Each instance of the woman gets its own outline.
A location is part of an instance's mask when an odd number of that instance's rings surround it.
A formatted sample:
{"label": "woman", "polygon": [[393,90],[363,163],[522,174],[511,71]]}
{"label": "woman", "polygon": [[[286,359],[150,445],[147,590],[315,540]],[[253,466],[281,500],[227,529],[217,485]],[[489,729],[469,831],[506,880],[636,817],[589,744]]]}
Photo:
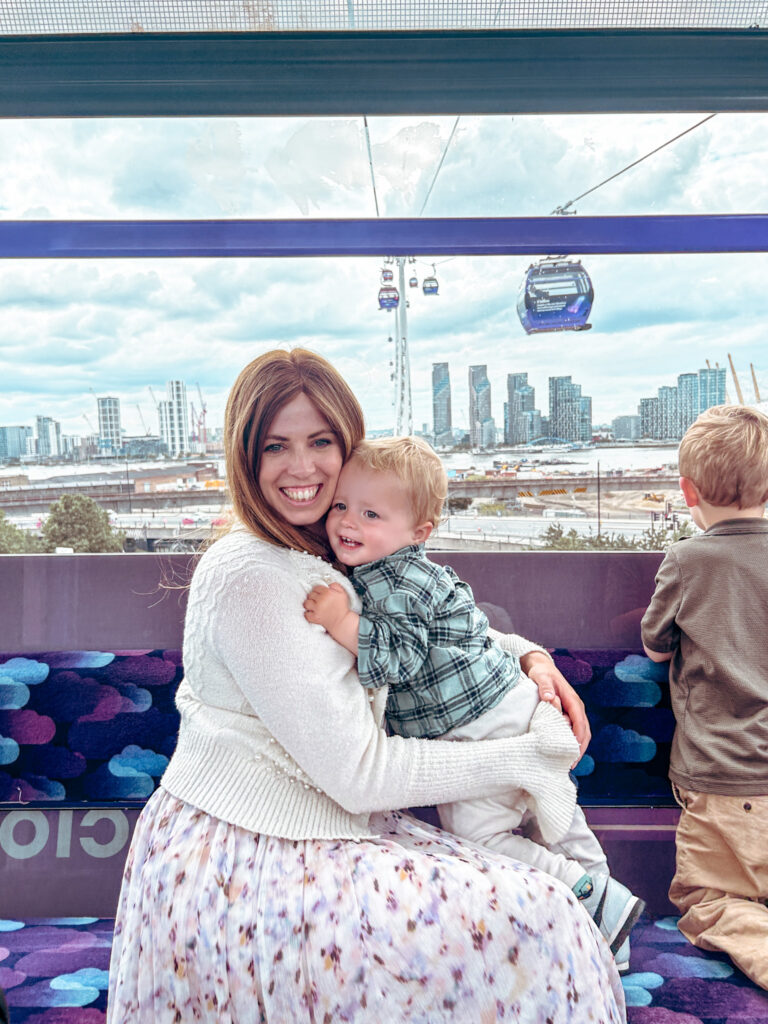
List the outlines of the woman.
{"label": "woman", "polygon": [[[303,599],[316,583],[338,581],[357,599],[344,576],[332,567],[323,525],[342,463],[364,432],[361,409],[344,380],[320,356],[298,349],[265,353],[242,370],[228,400],[225,423],[228,481],[238,524],[202,555],[191,583],[184,634],[185,677],[176,696],[181,722],[177,748],[159,787],[140,816],[128,856],[115,931],[107,1021],[324,1022],[530,1021],[623,1022],[623,996],[608,947],[567,889],[531,869],[389,810],[499,792],[511,781],[523,782],[556,812],[573,747],[560,748],[543,734],[465,744],[389,737],[380,729],[386,693],[366,694],[356,677],[353,657],[322,630],[304,619]],[[515,636],[503,639],[543,687],[556,689],[586,741],[584,711],[545,653]],[[530,769],[549,758],[544,779]]]}

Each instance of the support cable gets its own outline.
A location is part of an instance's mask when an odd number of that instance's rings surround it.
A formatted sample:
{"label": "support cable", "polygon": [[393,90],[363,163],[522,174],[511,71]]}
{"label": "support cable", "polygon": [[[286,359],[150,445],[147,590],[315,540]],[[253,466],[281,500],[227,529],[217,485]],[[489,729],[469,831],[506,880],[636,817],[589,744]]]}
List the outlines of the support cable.
{"label": "support cable", "polygon": [[567,214],[568,208],[578,201],[642,162],[648,158],[716,116],[716,114],[711,114],[698,122],[630,164],[595,186],[561,206],[559,206],[552,211],[550,215],[562,215]]}
{"label": "support cable", "polygon": [[429,199],[440,171],[446,156],[449,147],[456,131],[461,116],[457,116],[454,123],[452,130],[444,148],[443,152],[431,183],[420,210],[418,216],[422,215]]}
{"label": "support cable", "polygon": [[363,117],[365,133],[371,178],[373,194],[375,203],[376,216],[380,218],[380,214],[376,188],[370,140],[370,136],[368,123],[366,114]]}

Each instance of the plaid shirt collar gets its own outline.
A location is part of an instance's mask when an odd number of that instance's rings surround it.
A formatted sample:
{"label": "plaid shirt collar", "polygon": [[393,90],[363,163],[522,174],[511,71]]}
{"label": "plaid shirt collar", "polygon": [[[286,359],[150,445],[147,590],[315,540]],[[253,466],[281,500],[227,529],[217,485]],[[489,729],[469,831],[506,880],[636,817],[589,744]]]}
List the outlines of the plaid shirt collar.
{"label": "plaid shirt collar", "polygon": [[405,546],[392,554],[351,569],[353,584],[362,586],[369,577],[375,576],[383,565],[392,566],[409,561],[415,558],[425,558],[425,547],[424,543]]}

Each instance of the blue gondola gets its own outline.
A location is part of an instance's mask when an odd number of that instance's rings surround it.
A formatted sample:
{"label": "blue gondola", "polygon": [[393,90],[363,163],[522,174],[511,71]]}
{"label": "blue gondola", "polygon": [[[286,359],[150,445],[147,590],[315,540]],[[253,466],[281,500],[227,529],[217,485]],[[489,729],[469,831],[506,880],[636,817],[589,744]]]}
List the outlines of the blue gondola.
{"label": "blue gondola", "polygon": [[438,294],[438,282],[437,278],[433,276],[429,276],[424,279],[423,284],[423,292],[425,295],[430,294]]}
{"label": "blue gondola", "polygon": [[380,288],[378,296],[379,305],[380,309],[393,309],[398,307],[399,301],[399,292],[393,285]]}
{"label": "blue gondola", "polygon": [[527,334],[551,331],[590,329],[592,325],[587,323],[594,298],[594,290],[588,274],[581,262],[572,260],[546,260],[530,266],[521,285],[517,303],[518,317]]}

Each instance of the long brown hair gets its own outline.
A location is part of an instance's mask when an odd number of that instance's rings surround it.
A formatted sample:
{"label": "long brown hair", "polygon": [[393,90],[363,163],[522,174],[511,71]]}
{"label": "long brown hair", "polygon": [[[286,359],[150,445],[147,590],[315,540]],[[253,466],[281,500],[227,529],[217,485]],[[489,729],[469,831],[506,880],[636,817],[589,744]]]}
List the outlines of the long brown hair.
{"label": "long brown hair", "polygon": [[288,350],[272,350],[256,358],[241,371],[228,397],[225,414],[224,437],[229,493],[238,519],[254,534],[272,543],[327,558],[330,548],[311,528],[294,526],[281,519],[264,499],[258,481],[263,441],[280,409],[303,392],[325,419],[339,442],[344,461],[364,436],[364,422],[361,407],[348,385],[331,364],[317,354],[302,348]]}

